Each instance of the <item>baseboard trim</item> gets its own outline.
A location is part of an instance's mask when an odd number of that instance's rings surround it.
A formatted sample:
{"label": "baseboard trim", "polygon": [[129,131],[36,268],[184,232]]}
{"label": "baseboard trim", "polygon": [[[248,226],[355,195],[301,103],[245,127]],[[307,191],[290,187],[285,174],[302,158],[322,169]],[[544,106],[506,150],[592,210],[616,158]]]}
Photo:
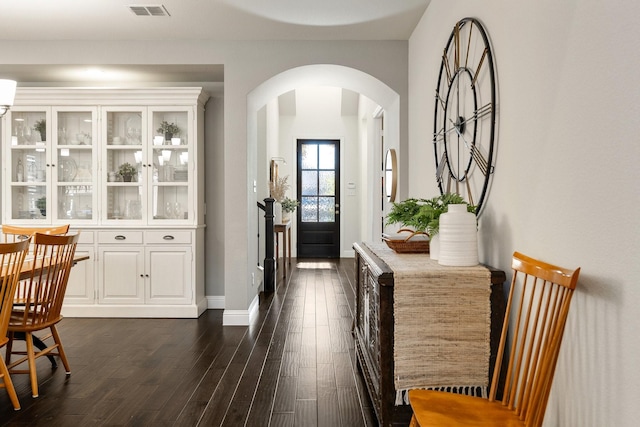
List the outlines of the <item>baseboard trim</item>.
{"label": "baseboard trim", "polygon": [[259,299],[258,295],[256,295],[247,310],[231,310],[225,309],[223,315],[223,326],[248,326],[252,323],[256,316],[258,311]]}
{"label": "baseboard trim", "polygon": [[206,296],[207,305],[207,309],[224,309],[225,307],[225,296]]}

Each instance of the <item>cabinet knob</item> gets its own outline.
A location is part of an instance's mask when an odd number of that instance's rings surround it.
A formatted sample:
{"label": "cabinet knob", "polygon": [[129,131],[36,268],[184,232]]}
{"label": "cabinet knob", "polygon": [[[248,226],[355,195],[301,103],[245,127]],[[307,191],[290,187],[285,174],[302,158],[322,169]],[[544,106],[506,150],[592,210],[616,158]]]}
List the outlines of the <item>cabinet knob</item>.
{"label": "cabinet knob", "polygon": [[174,240],[175,238],[174,236],[170,235],[167,235],[163,236],[163,239],[166,240],[171,241],[169,240]]}
{"label": "cabinet knob", "polygon": [[145,274],[145,278],[146,276],[148,279],[149,275],[150,274]]}
{"label": "cabinet knob", "polygon": [[127,239],[126,238],[126,237],[122,235],[117,235],[113,238],[116,240],[122,241]]}
{"label": "cabinet knob", "polygon": [[144,278],[144,275],[142,274],[139,275],[141,276],[139,277]]}

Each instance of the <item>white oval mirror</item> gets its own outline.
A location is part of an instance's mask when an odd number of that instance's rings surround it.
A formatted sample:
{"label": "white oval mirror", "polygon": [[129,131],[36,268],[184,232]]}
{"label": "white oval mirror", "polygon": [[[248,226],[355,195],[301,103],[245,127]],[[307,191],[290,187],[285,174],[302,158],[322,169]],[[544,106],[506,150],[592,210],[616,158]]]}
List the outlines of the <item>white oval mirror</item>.
{"label": "white oval mirror", "polygon": [[395,149],[388,149],[386,154],[385,165],[385,190],[388,203],[395,202],[396,197],[397,183],[397,162],[396,153]]}

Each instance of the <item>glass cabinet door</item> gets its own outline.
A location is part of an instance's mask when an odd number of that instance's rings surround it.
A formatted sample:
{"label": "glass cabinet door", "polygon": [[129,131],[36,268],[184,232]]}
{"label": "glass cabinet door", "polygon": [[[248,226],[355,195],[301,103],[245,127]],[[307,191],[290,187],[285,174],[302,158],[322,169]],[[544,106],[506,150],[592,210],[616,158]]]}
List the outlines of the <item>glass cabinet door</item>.
{"label": "glass cabinet door", "polygon": [[33,222],[49,222],[51,217],[49,214],[50,208],[47,203],[47,197],[49,192],[48,183],[51,167],[49,146],[47,141],[50,135],[47,130],[47,124],[50,114],[47,108],[35,107],[31,109],[23,108],[14,108],[7,116],[10,132],[8,154],[8,162],[5,176],[10,185],[10,190],[7,200],[10,220]]}
{"label": "glass cabinet door", "polygon": [[153,108],[150,112],[151,116],[152,138],[150,146],[150,159],[152,173],[149,198],[150,212],[150,222],[182,222],[193,219],[193,213],[191,195],[189,184],[191,180],[192,170],[190,166],[192,123],[191,109],[186,108],[182,110]]}
{"label": "glass cabinet door", "polygon": [[53,213],[56,220],[79,222],[95,222],[95,215],[97,203],[96,196],[97,192],[95,171],[97,162],[97,138],[96,109],[90,107],[54,108],[52,112],[54,118],[55,130],[54,141],[56,142],[52,165],[55,172],[55,192],[54,197],[56,209]]}
{"label": "glass cabinet door", "polygon": [[147,161],[143,144],[146,139],[146,109],[142,107],[127,108],[109,107],[103,112],[103,135],[105,139],[103,155],[103,180],[106,184],[106,189],[103,200],[103,219],[107,221],[130,222],[140,222],[145,216],[146,208],[145,204],[146,182],[149,172],[152,167]]}

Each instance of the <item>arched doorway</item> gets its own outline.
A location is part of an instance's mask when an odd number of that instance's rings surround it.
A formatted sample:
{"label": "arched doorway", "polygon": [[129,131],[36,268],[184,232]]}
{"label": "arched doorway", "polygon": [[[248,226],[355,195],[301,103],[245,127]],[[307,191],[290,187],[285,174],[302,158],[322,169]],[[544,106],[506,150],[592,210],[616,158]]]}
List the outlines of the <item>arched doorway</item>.
{"label": "arched doorway", "polygon": [[[273,132],[273,126],[268,127],[273,119],[265,108],[273,105],[279,97],[303,87],[327,87],[338,88],[366,97],[385,111],[385,143],[391,148],[401,151],[400,142],[400,104],[399,95],[383,82],[366,73],[352,68],[336,65],[323,64],[303,66],[284,71],[259,85],[247,96],[247,142],[248,146],[247,167],[248,181],[256,184],[256,197],[259,202],[268,195],[269,164],[272,157],[281,157],[280,153],[271,151],[266,146],[269,132]],[[359,200],[356,216],[361,220],[357,240],[371,240],[375,235],[380,236],[380,185],[381,147],[369,147],[359,160],[362,164],[361,172],[356,176],[341,180],[344,194],[355,193]],[[249,242],[249,254],[255,254],[257,266],[259,259],[257,237],[254,242]],[[372,130],[365,129],[360,134],[361,139],[370,141],[375,137]],[[342,241],[343,254],[350,250],[352,242]],[[254,210],[248,215],[258,216],[258,209],[255,203],[250,203],[249,208]],[[257,221],[248,221],[256,226],[256,230],[249,230],[249,236],[258,236]],[[342,227],[354,227],[354,224],[345,223],[344,217]],[[289,155],[290,161],[295,162],[295,158]],[[319,135],[300,135],[315,137]]]}

